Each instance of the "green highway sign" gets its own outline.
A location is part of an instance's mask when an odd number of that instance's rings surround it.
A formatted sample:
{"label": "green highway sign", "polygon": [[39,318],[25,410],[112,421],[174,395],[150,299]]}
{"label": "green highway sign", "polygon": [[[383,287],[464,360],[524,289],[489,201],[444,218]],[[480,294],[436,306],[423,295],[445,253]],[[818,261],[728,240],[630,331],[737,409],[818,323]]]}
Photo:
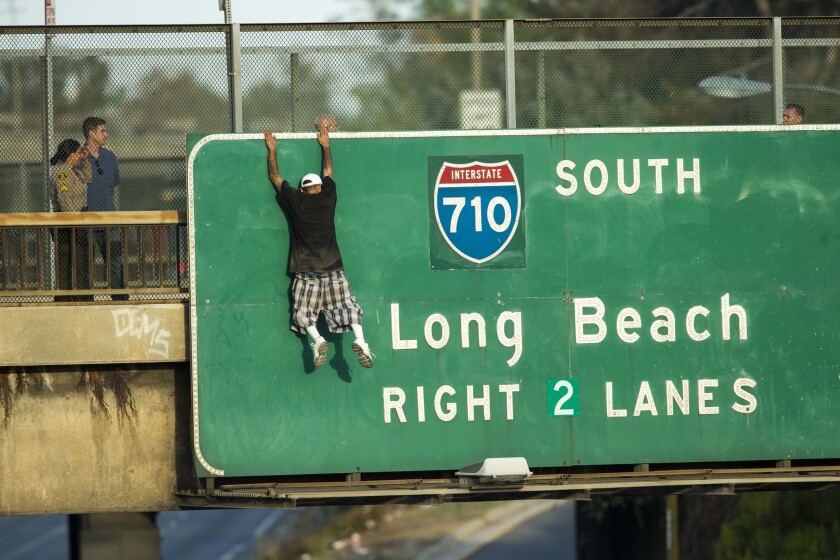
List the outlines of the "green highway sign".
{"label": "green highway sign", "polygon": [[[194,453],[200,476],[241,476],[454,470],[490,457],[525,457],[530,467],[840,458],[831,403],[840,390],[840,161],[836,156],[840,128],[819,125],[795,130],[773,127],[405,133],[335,133],[331,142],[338,202],[335,220],[345,271],[364,314],[365,337],[375,355],[373,369],[361,368],[351,347],[353,334],[330,334],[322,318],[318,328],[330,343],[326,364],[315,369],[308,340],[290,331],[289,225],[267,176],[265,144],[261,134],[192,135],[186,141],[189,202]],[[313,134],[277,135],[278,169],[294,185],[305,173],[321,171],[321,150]]]}

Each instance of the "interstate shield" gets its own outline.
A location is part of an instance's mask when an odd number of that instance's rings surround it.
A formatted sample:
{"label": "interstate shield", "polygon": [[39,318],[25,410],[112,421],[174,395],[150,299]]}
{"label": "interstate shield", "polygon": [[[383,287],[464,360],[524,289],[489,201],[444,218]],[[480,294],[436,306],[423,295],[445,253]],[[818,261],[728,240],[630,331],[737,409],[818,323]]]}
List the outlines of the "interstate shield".
{"label": "interstate shield", "polygon": [[442,164],[435,184],[434,201],[434,214],[439,229],[448,246],[462,258],[476,264],[486,263],[502,253],[513,237],[519,223],[521,208],[521,190],[515,171],[508,160],[496,163],[474,162],[462,164],[446,162]]}

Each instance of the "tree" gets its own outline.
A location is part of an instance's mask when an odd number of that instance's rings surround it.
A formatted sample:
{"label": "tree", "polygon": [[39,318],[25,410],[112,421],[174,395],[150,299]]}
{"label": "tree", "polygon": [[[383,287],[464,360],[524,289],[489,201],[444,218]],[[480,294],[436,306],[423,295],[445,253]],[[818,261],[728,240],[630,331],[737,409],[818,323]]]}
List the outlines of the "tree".
{"label": "tree", "polygon": [[[623,20],[545,22],[533,18],[713,17],[785,15],[795,16],[836,12],[840,6],[835,0],[822,0],[812,4],[783,0],[771,4],[766,0],[734,2],[722,0],[686,1],[642,0],[638,2],[573,0],[482,0],[480,4],[482,19],[527,19],[516,23],[516,40],[524,42],[581,42],[582,49],[522,50],[516,51],[517,127],[522,128],[736,124],[770,123],[773,119],[773,98],[768,94],[749,99],[721,101],[699,92],[698,83],[710,76],[748,74],[751,79],[772,83],[773,69],[771,53],[767,48],[728,48],[726,40],[770,38],[769,20],[700,24],[691,19],[641,25]],[[402,52],[397,49],[376,62],[376,71],[353,90],[361,109],[353,123],[357,129],[443,129],[460,127],[459,94],[474,88],[504,93],[504,65],[500,51],[483,51],[474,58],[466,52]],[[422,45],[457,44],[460,48],[475,40],[498,44],[503,40],[500,25],[453,23],[420,25],[404,33],[402,42]],[[836,47],[789,50],[786,82],[796,81],[830,86],[840,83],[836,60]],[[432,22],[469,19],[472,0],[397,0],[400,4],[413,6],[415,18]],[[840,120],[834,97],[824,92],[788,89],[787,93],[815,110],[811,113],[819,123]],[[691,48],[598,48],[586,46],[594,42],[692,40],[720,40],[720,47],[703,49]],[[825,31],[788,21],[786,31],[800,37]],[[386,17],[394,13],[379,0],[369,0],[371,11]]]}
{"label": "tree", "polygon": [[243,111],[244,129],[258,131],[268,128],[276,132],[314,131],[314,120],[317,115],[326,112],[335,113],[341,123],[343,119],[340,108],[331,107],[331,92],[329,84],[335,84],[338,79],[327,70],[318,70],[316,55],[310,57],[297,54],[277,57],[267,65],[277,70],[271,74],[252,84],[244,85]]}
{"label": "tree", "polygon": [[744,494],[740,500],[740,512],[733,521],[724,525],[715,549],[720,560],[828,560],[840,558],[840,496],[835,492],[825,491],[821,492],[789,492]]}
{"label": "tree", "polygon": [[[603,0],[596,2],[589,0],[479,0],[482,19],[503,18],[527,19],[532,18],[631,18],[670,17],[760,17],[783,16],[791,17],[814,16],[835,16],[840,14],[840,4],[835,0],[816,0],[808,3],[795,0],[707,0],[639,0],[632,2],[617,0]],[[472,0],[394,0],[398,4],[413,5],[419,19],[469,19]],[[382,0],[369,0],[372,5],[380,4]]]}
{"label": "tree", "polygon": [[41,69],[37,60],[23,58],[0,61],[0,111],[19,114],[26,113],[38,112],[40,108],[40,83]]}
{"label": "tree", "polygon": [[224,93],[213,88],[211,84],[199,81],[192,72],[183,69],[171,76],[158,66],[148,71],[138,82],[141,91],[134,97],[125,102],[123,109],[123,121],[128,129],[141,136],[176,137],[178,142],[182,142],[184,133],[225,130],[229,128],[230,117],[227,100]]}
{"label": "tree", "polygon": [[[461,109],[459,104],[462,93],[472,90],[489,101],[493,94],[503,95],[505,90],[504,54],[498,49],[475,54],[456,49],[474,42],[499,44],[504,40],[501,24],[441,23],[412,28],[402,42],[423,45],[458,45],[454,51],[394,53],[387,57],[388,67],[379,81],[371,80],[356,87],[354,93],[363,107],[359,114],[368,119],[373,115],[384,117],[378,120],[361,120],[355,125],[361,129],[444,129],[461,128]],[[664,95],[655,83],[646,89],[626,82],[639,79],[638,66],[617,58],[616,51],[591,50],[585,51],[523,51],[516,54],[517,98],[517,123],[519,127],[541,127],[614,125],[637,126],[654,124],[656,95]],[[532,2],[520,3],[501,1],[488,5],[482,12],[482,18],[531,17],[538,14],[553,17],[558,15],[559,8],[548,2]],[[426,0],[417,5],[417,18],[431,20],[466,19],[469,15],[469,2],[448,0]],[[545,41],[578,39],[588,31],[553,25],[527,30],[525,40]],[[623,39],[630,27],[604,26],[598,30],[598,40]],[[650,56],[637,51],[633,56]],[[538,8],[547,5],[550,10]]]}
{"label": "tree", "polygon": [[[109,69],[106,63],[100,58],[91,56],[79,57],[66,56],[62,54],[52,56],[53,107],[61,130],[62,115],[69,113],[76,117],[82,113],[91,114],[104,107],[112,100],[108,91]],[[41,126],[44,108],[42,81],[43,62],[39,59],[20,57],[0,62],[0,114],[10,115],[1,121],[14,120],[20,128],[36,128]],[[77,118],[73,130],[76,135],[80,134],[81,120]]]}

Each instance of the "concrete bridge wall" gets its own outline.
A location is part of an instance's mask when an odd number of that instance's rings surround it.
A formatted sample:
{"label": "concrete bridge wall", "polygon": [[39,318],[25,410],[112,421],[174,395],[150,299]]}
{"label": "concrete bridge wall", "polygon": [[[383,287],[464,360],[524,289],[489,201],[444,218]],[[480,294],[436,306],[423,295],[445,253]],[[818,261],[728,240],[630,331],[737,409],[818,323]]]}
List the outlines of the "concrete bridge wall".
{"label": "concrete bridge wall", "polygon": [[0,307],[0,366],[11,366],[122,363],[180,363],[186,360],[186,335],[188,327],[187,305],[183,303],[157,304],[117,305],[109,302],[99,305],[82,304],[58,305],[28,305],[24,307]]}
{"label": "concrete bridge wall", "polygon": [[0,307],[0,515],[23,515],[88,512],[156,511],[178,509],[173,491],[179,479],[188,487],[191,479],[189,373],[184,352],[187,328],[185,304],[135,305],[105,305],[79,306]]}

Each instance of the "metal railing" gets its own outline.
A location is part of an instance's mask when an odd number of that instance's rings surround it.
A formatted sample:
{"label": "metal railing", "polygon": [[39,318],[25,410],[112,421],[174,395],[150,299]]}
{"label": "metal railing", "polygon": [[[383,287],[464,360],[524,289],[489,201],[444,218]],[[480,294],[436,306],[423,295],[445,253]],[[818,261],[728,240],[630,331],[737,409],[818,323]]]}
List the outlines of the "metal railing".
{"label": "metal railing", "polygon": [[186,232],[186,213],[181,211],[146,212],[23,213],[0,215],[0,303],[96,301],[109,300],[188,299],[188,246]]}

